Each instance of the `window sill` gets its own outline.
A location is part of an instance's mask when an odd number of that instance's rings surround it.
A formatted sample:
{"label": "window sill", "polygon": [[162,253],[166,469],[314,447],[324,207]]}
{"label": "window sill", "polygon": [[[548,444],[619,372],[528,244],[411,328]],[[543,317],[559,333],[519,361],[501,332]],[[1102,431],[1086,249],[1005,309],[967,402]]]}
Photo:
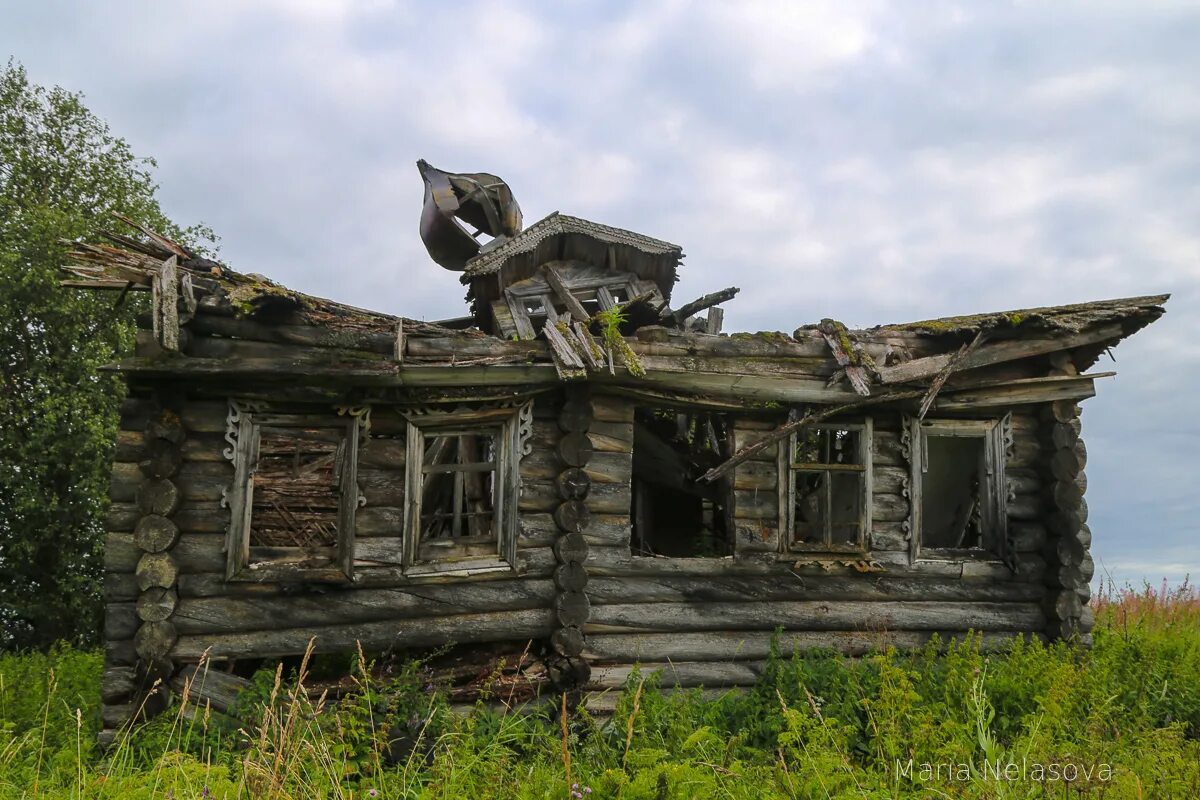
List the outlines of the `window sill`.
{"label": "window sill", "polygon": [[227,582],[236,583],[324,583],[331,584],[348,583],[352,580],[342,569],[335,567],[301,567],[293,564],[256,562],[241,568],[238,572],[227,578]]}
{"label": "window sill", "polygon": [[404,569],[404,577],[412,579],[447,577],[468,577],[476,575],[507,572],[515,574],[519,572],[517,566],[497,557],[464,559],[459,561],[438,561],[413,565]]}

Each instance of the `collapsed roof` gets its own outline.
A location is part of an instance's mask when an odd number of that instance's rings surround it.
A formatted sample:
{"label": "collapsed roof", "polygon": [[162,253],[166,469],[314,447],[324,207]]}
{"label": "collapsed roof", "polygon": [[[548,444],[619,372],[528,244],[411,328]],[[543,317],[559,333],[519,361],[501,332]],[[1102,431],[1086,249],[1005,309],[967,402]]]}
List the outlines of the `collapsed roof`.
{"label": "collapsed roof", "polygon": [[[784,406],[901,403],[953,413],[982,407],[1091,397],[1095,375],[1080,374],[1108,348],[1161,316],[1168,294],[954,317],[852,330],[831,319],[800,327],[792,333],[720,333],[720,307],[737,289],[718,292],[672,311],[667,295],[682,253],[675,244],[556,213],[470,261],[464,281],[493,281],[491,306],[517,298],[531,326],[509,333],[475,317],[473,327],[450,326],[366,310],[297,292],[258,275],[238,273],[152,231],[139,227],[142,238],[109,233],[110,244],[73,243],[68,285],[128,292],[173,284],[183,341],[156,357],[138,355],[112,367],[133,377],[175,377],[200,382],[220,379],[297,380],[340,387],[413,389],[469,387],[478,394],[486,386],[533,391],[569,380],[586,380],[626,394],[717,409],[776,409]],[[1063,352],[1071,356],[1072,370],[1050,373],[1048,361]],[[608,275],[628,275],[632,283],[604,287]],[[637,293],[643,279],[659,291]]]}

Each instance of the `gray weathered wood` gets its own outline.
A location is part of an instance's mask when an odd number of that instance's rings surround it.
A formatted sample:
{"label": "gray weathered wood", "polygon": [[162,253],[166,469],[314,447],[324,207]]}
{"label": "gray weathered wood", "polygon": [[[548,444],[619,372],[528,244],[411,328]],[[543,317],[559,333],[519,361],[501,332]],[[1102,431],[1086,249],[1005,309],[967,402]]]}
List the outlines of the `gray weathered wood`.
{"label": "gray weathered wood", "polygon": [[181,500],[180,492],[174,482],[166,478],[155,478],[147,481],[139,486],[137,493],[137,503],[144,514],[150,515],[169,516],[177,509]]}
{"label": "gray weathered wood", "polygon": [[584,634],[644,631],[771,630],[777,627],[806,630],[843,630],[857,627],[887,630],[1037,630],[1044,627],[1047,618],[1036,603],[996,603],[904,601],[886,602],[857,602],[794,601],[766,603],[751,602],[735,604],[693,603],[624,604],[598,605],[591,609],[590,621],[584,628]]}
{"label": "gray weathered wood", "polygon": [[141,625],[134,637],[134,648],[139,658],[149,662],[159,661],[168,655],[178,638],[174,625],[165,621],[158,622],[146,622]]}
{"label": "gray weathered wood", "polygon": [[142,592],[154,587],[169,588],[175,584],[179,571],[177,561],[168,553],[147,553],[140,558],[135,571],[138,587]]}
{"label": "gray weathered wood", "polygon": [[156,514],[150,514],[141,518],[134,531],[134,542],[140,549],[149,553],[158,553],[169,549],[175,544],[179,536],[179,529],[169,518]]}
{"label": "gray weathered wood", "polygon": [[565,627],[581,627],[588,621],[591,608],[588,597],[585,593],[577,591],[567,591],[558,593],[555,599],[555,610],[559,624]]}
{"label": "gray weathered wood", "polygon": [[302,654],[312,638],[316,652],[335,652],[351,650],[360,644],[367,651],[394,648],[440,647],[449,643],[461,643],[528,640],[548,637],[556,627],[555,612],[550,607],[531,610],[452,615],[441,618],[435,626],[423,620],[407,623],[388,620],[374,622],[302,627],[276,628],[272,630],[220,635],[206,634],[181,636],[172,651],[172,656],[181,659],[197,659],[208,650],[211,658],[271,657]]}
{"label": "gray weathered wood", "polygon": [[137,602],[137,613],[140,619],[147,622],[160,622],[168,619],[176,609],[178,602],[178,595],[174,588],[151,587],[139,596]]}

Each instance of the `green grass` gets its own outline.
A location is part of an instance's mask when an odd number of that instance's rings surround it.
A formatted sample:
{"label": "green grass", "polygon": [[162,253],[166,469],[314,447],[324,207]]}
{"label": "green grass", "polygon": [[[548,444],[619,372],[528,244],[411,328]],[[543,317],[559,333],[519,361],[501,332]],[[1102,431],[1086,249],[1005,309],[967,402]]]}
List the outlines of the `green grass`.
{"label": "green grass", "polygon": [[[829,654],[774,657],[764,681],[749,691],[705,699],[699,692],[663,692],[651,676],[635,674],[610,719],[592,719],[585,713],[500,713],[481,707],[466,715],[452,712],[437,692],[427,692],[417,665],[384,683],[359,669],[356,691],[333,709],[295,689],[305,674],[260,673],[240,712],[243,728],[223,727],[217,717],[178,698],[173,710],[124,734],[105,756],[92,747],[98,728],[99,654],[63,648],[47,654],[0,655],[0,797],[179,798],[245,798],[565,798],[577,795],[593,798],[1189,798],[1200,797],[1200,600],[1193,590],[1147,590],[1111,595],[1099,602],[1094,649],[1016,643],[1004,653],[982,654],[972,641],[906,654],[888,652],[852,660]],[[925,780],[921,764],[942,765],[939,774]],[[989,770],[1012,764],[1004,781]]]}

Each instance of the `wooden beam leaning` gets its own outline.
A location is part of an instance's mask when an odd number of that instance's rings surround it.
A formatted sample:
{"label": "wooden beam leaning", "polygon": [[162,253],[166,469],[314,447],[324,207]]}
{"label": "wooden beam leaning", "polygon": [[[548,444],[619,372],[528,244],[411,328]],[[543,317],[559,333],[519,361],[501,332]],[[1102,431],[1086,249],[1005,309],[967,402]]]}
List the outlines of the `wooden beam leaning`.
{"label": "wooden beam leaning", "polygon": [[163,262],[153,281],[152,289],[153,332],[157,342],[166,352],[179,352],[180,326],[178,306],[180,287],[180,280],[177,256],[173,255]]}
{"label": "wooden beam leaning", "polygon": [[561,275],[553,265],[547,264],[544,268],[544,272],[547,282],[554,291],[559,300],[563,303],[567,311],[577,320],[588,320],[590,316],[578,299],[574,296],[566,285]]}
{"label": "wooden beam leaning", "polygon": [[918,420],[923,420],[946,381],[965,359],[978,348],[985,336],[985,332],[981,329],[969,344],[965,345],[948,361],[946,365],[937,375],[932,382],[927,393],[921,402],[917,416]]}
{"label": "wooden beam leaning", "polygon": [[715,306],[734,298],[741,290],[737,287],[729,287],[720,291],[708,294],[684,305],[672,312],[664,312],[665,317],[671,319],[676,326],[682,325],[685,320],[699,312]]}

